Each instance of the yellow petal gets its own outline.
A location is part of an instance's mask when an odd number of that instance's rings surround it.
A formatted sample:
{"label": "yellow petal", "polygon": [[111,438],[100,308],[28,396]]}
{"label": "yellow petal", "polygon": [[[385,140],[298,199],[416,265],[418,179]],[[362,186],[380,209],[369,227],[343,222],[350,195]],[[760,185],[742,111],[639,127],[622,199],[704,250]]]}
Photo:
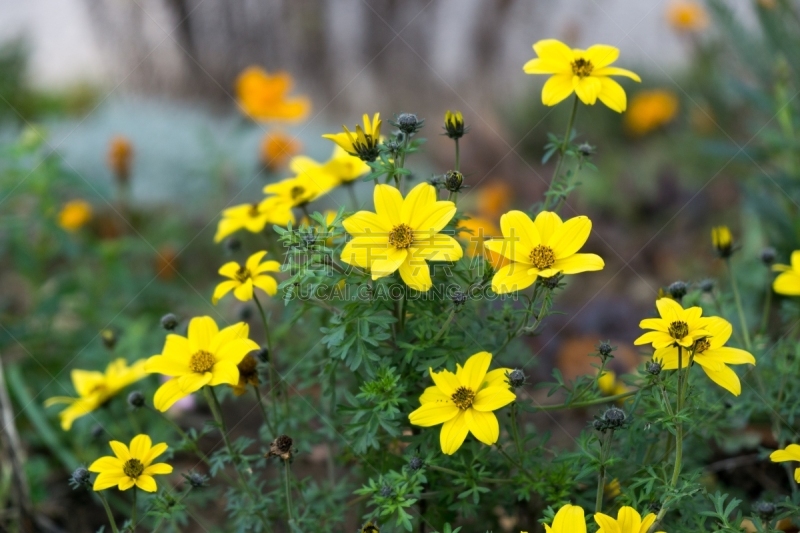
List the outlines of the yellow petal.
{"label": "yellow petal", "polygon": [[668,327],[667,323],[663,319],[657,318],[648,318],[640,321],[639,327],[643,329],[650,329],[666,333],[668,332]]}
{"label": "yellow petal", "polygon": [[495,274],[492,280],[492,290],[497,294],[504,294],[524,290],[533,284],[538,277],[536,273],[531,273],[530,265],[519,263],[512,263],[499,269]]}
{"label": "yellow petal", "polygon": [[93,485],[93,490],[96,491],[104,490],[118,485],[122,480],[128,477],[121,471],[118,473],[102,473],[97,476]]}
{"label": "yellow petal", "polygon": [[603,78],[598,78],[600,83],[600,89],[598,93],[598,97],[606,106],[615,111],[621,113],[627,109],[627,97],[625,92],[618,82],[610,78],[602,77]]}
{"label": "yellow petal", "polygon": [[123,476],[125,477],[121,478],[118,484],[118,489],[122,491],[127,490],[131,488],[135,485],[135,480],[127,476]]}
{"label": "yellow petal", "polygon": [[668,322],[671,322],[683,319],[684,310],[680,304],[673,299],[664,297],[656,300],[656,306],[661,317]]}
{"label": "yellow petal", "polygon": [[447,455],[453,455],[462,445],[469,431],[464,411],[459,410],[457,415],[443,424],[440,434],[440,445],[443,453]]}
{"label": "yellow petal", "polygon": [[652,525],[655,521],[657,516],[653,513],[650,513],[642,519],[642,523],[640,528],[639,533],[647,533]]}
{"label": "yellow petal", "polygon": [[584,513],[583,509],[579,506],[575,506],[570,504],[566,504],[559,510],[554,518],[552,527],[555,533],[586,533],[586,527]]}
{"label": "yellow petal", "polygon": [[618,58],[620,53],[618,48],[608,45],[597,44],[590,47],[584,52],[584,57],[592,63],[593,69],[599,69],[607,66],[615,62]]}
{"label": "yellow petal", "polygon": [[271,260],[263,263],[258,266],[252,273],[256,275],[261,274],[267,272],[280,272],[281,264],[277,261]]}
{"label": "yellow petal", "polygon": [[219,355],[220,350],[226,345],[231,342],[238,339],[248,339],[249,335],[249,325],[244,322],[239,322],[223,329],[213,338],[208,350],[210,353]]}
{"label": "yellow petal", "polygon": [[420,260],[437,261],[457,261],[463,257],[463,250],[460,244],[454,238],[449,235],[438,233],[433,234],[418,238],[415,233],[413,246],[410,253],[411,258],[419,262]]}
{"label": "yellow petal", "polygon": [[211,380],[207,383],[211,386],[214,386],[222,384],[235,385],[238,383],[240,374],[237,364],[231,361],[218,361],[214,366],[211,372]]}
{"label": "yellow petal", "polygon": [[373,237],[357,237],[347,242],[342,251],[341,260],[345,263],[363,268],[370,268],[373,261],[387,258],[389,247],[387,235]]}
{"label": "yellow petal", "polygon": [[149,436],[144,434],[139,434],[133,438],[130,444],[130,453],[132,457],[138,459],[143,462],[147,456],[152,446],[152,442]]}
{"label": "yellow petal", "polygon": [[786,271],[777,276],[773,283],[773,289],[775,293],[791,296],[800,296],[800,274],[794,271]]}
{"label": "yellow petal", "polygon": [[573,76],[572,81],[574,90],[582,102],[588,105],[594,105],[601,90],[602,86],[599,78],[592,76],[582,78],[578,76]]}
{"label": "yellow petal", "polygon": [[561,219],[557,213],[546,211],[542,211],[535,218],[534,223],[540,235],[541,243],[547,245],[550,241],[556,229],[562,225],[563,223]]}
{"label": "yellow petal", "polygon": [[344,132],[333,134],[326,134],[322,135],[322,137],[332,141],[349,153],[354,153],[355,151],[350,135]]}
{"label": "yellow petal", "polygon": [[486,412],[490,411],[494,411],[503,407],[514,401],[516,397],[514,393],[510,391],[507,385],[501,385],[499,386],[491,386],[481,389],[476,395],[472,405],[473,409]]}
{"label": "yellow petal", "polygon": [[527,74],[535,75],[536,74],[556,74],[564,71],[563,64],[559,64],[553,61],[548,61],[541,58],[535,58],[530,60],[523,65],[523,71]]}
{"label": "yellow petal", "polygon": [[153,477],[149,475],[142,473],[135,481],[136,486],[143,490],[147,492],[157,492],[157,486],[155,481]]}
{"label": "yellow petal", "polygon": [[103,373],[96,371],[86,371],[88,370],[73,369],[70,374],[73,385],[78,394],[83,397],[88,396],[99,385],[103,384],[105,379]]}
{"label": "yellow petal", "polygon": [[417,213],[412,214],[413,223],[409,223],[414,230],[427,233],[441,231],[453,217],[456,212],[456,207],[454,203],[449,201],[439,201],[428,205],[429,206]]}
{"label": "yellow petal", "polygon": [[419,292],[427,292],[432,286],[432,281],[430,275],[430,269],[425,261],[410,259],[401,263],[399,267],[399,272],[402,279],[407,286]]}
{"label": "yellow petal", "polygon": [[709,332],[711,336],[709,340],[710,349],[722,348],[732,335],[732,325],[728,321],[718,317],[706,317],[702,324],[702,328]]}
{"label": "yellow petal", "polygon": [[215,355],[217,362],[224,361],[231,362],[234,364],[238,364],[250,352],[259,349],[259,346],[254,341],[247,339],[237,338],[223,344],[221,344]]}
{"label": "yellow petal", "polygon": [[772,462],[800,461],[800,445],[796,444],[789,444],[785,449],[781,450],[777,450],[771,453],[770,458]]}
{"label": "yellow petal", "polygon": [[449,402],[451,401],[450,397],[444,394],[436,385],[427,387],[419,399],[420,403],[424,404],[431,402]]}
{"label": "yellow petal", "polygon": [[564,259],[569,257],[579,251],[583,246],[588,238],[592,228],[592,224],[589,218],[585,216],[577,216],[566,221],[554,232],[548,245],[554,252],[556,259]]}
{"label": "yellow petal", "polygon": [[403,201],[401,211],[401,219],[413,228],[417,228],[419,224],[423,219],[427,211],[436,203],[437,199],[436,189],[428,183],[420,183],[411,190]]}
{"label": "yellow petal", "polygon": [[624,506],[619,509],[617,520],[620,530],[627,532],[638,533],[641,527],[641,516],[636,510],[628,506]]}
{"label": "yellow petal", "polygon": [[207,316],[193,318],[190,322],[188,329],[188,336],[191,347],[191,352],[195,353],[201,350],[208,350],[212,339],[219,331],[216,323],[211,317]]}
{"label": "yellow petal", "polygon": [[567,68],[571,69],[571,63],[574,57],[573,51],[565,44],[555,39],[543,39],[532,45],[534,50],[540,58],[558,63],[563,65]]}
{"label": "yellow petal", "polygon": [[557,259],[551,269],[567,275],[591,271],[598,271],[604,269],[604,262],[602,258],[595,254],[581,253],[583,254],[574,254],[566,258],[561,259]]}
{"label": "yellow petal", "polygon": [[592,75],[600,77],[611,76],[624,76],[632,79],[637,82],[641,82],[640,77],[635,73],[629,70],[621,68],[615,67],[604,67],[604,68],[593,70]]}
{"label": "yellow petal", "polygon": [[492,354],[486,351],[482,351],[475,354],[468,358],[464,366],[457,371],[456,376],[461,384],[475,392],[477,392],[483,383],[492,359]]}
{"label": "yellow petal", "polygon": [[391,274],[398,270],[402,264],[406,261],[408,254],[407,250],[403,249],[396,249],[390,246],[386,251],[386,256],[387,257],[373,260],[370,266],[373,280],[381,278]]}
{"label": "yellow petal", "polygon": [[465,418],[470,432],[481,442],[488,445],[496,443],[499,437],[499,424],[496,416],[491,412],[483,412],[468,408],[465,412]]}
{"label": "yellow petal", "polygon": [[718,348],[710,349],[700,355],[719,362],[723,364],[747,364],[756,365],[756,360],[752,354],[744,350],[731,347]]}
{"label": "yellow petal", "polygon": [[257,269],[263,258],[268,252],[262,250],[253,254],[249,256],[245,264],[245,268],[251,272],[255,272]]}
{"label": "yellow petal", "polygon": [[151,447],[149,451],[142,461],[145,466],[149,467],[149,466],[155,458],[162,454],[168,449],[168,445],[165,443],[160,443]]}
{"label": "yellow petal", "polygon": [[391,229],[391,225],[387,223],[388,221],[380,217],[375,213],[367,211],[360,211],[343,220],[342,224],[346,231],[355,237],[366,235],[370,235],[387,236]]}
{"label": "yellow petal", "polygon": [[259,288],[265,292],[270,296],[277,295],[278,285],[275,279],[269,276],[264,275],[260,275],[253,279],[253,285]]}
{"label": "yellow petal", "polygon": [[117,457],[123,462],[129,460],[131,457],[130,451],[126,445],[119,441],[113,440],[108,443],[112,449]]}
{"label": "yellow petal", "polygon": [[484,380],[483,386],[488,387],[504,386],[504,387],[508,388],[508,380],[506,375],[512,371],[512,369],[506,368],[498,368],[487,373]]}
{"label": "yellow petal", "polygon": [[158,464],[153,464],[145,468],[143,472],[144,475],[161,475],[168,474],[173,472],[173,467],[166,463],[156,463]]}
{"label": "yellow petal", "polygon": [[542,90],[542,103],[547,106],[555,106],[571,95],[574,90],[572,78],[572,73],[566,74],[559,74],[552,76],[546,81]]}
{"label": "yellow petal", "polygon": [[702,367],[704,371],[710,379],[736,396],[741,395],[741,383],[736,373],[730,368],[724,365],[723,365],[717,370],[713,370],[704,366]]}
{"label": "yellow petal", "polygon": [[212,303],[215,304],[223,297],[229,292],[239,286],[240,282],[233,280],[229,280],[220,283],[216,286],[215,290],[212,296]]}
{"label": "yellow petal", "polygon": [[[598,533],[621,533],[619,526],[616,520],[610,516],[606,515],[602,513],[595,513],[594,518],[595,522],[601,527]],[[638,531],[634,533],[639,533]]]}
{"label": "yellow petal", "polygon": [[452,402],[446,403],[432,402],[424,404],[414,411],[409,414],[409,420],[411,424],[424,427],[428,427],[444,423],[452,419],[458,415],[460,411]]}
{"label": "yellow petal", "polygon": [[505,239],[516,245],[511,251],[511,255],[505,256],[520,262],[524,257],[527,261],[531,250],[542,243],[538,230],[534,223],[527,214],[520,211],[511,211],[501,216],[501,230]]}
{"label": "yellow petal", "polygon": [[98,473],[107,472],[118,472],[122,473],[124,463],[125,462],[116,457],[108,456],[104,456],[94,461],[88,468],[89,471]]}
{"label": "yellow petal", "polygon": [[384,184],[377,184],[374,190],[374,204],[378,217],[388,221],[389,225],[393,227],[402,224],[401,214],[403,199],[399,190],[391,186]]}
{"label": "yellow petal", "polygon": [[238,285],[234,290],[234,296],[239,300],[244,302],[249,301],[253,299],[253,284],[252,279],[248,278],[245,282]]}
{"label": "yellow petal", "polygon": [[531,250],[525,245],[521,243],[521,239],[518,236],[510,239],[494,239],[483,242],[484,248],[488,250],[520,264],[526,264],[530,269],[530,254]]}
{"label": "yellow petal", "polygon": [[455,374],[447,370],[443,370],[439,372],[435,372],[431,369],[428,369],[432,379],[436,385],[442,392],[442,393],[448,397],[452,397],[455,392],[461,385],[461,384]]}
{"label": "yellow petal", "polygon": [[240,264],[234,261],[230,261],[221,266],[218,271],[219,274],[225,277],[231,278],[235,278],[240,268]]}

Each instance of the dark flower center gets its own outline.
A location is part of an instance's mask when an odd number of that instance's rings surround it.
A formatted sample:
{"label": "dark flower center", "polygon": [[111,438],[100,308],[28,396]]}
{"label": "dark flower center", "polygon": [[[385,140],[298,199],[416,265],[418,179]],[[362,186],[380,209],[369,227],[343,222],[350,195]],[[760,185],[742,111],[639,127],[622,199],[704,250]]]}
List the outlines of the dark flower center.
{"label": "dark flower center", "polygon": [[249,271],[245,266],[241,266],[235,275],[236,280],[240,282],[240,283],[244,283],[247,279],[251,277],[251,273]]}
{"label": "dark flower center", "polygon": [[583,58],[578,58],[572,62],[572,69],[574,74],[582,78],[589,76],[593,72],[594,67],[590,61]]}
{"label": "dark flower center", "polygon": [[210,371],[213,367],[215,363],[215,359],[213,355],[206,351],[202,350],[192,355],[189,364],[191,370],[196,373],[204,373]]}
{"label": "dark flower center", "polygon": [[410,247],[414,239],[413,229],[404,223],[394,227],[390,232],[389,237],[389,243],[396,248],[401,249],[406,249]]}
{"label": "dark flower center", "polygon": [[671,337],[678,340],[682,339],[688,334],[689,330],[688,326],[686,322],[680,321],[675,321],[670,323],[668,331]]}
{"label": "dark flower center", "polygon": [[555,255],[552,248],[539,244],[531,252],[529,257],[531,262],[537,269],[542,270],[549,268],[555,263]]}
{"label": "dark flower center", "polygon": [[248,212],[248,214],[251,218],[255,218],[261,215],[258,204],[252,204]]}
{"label": "dark flower center", "polygon": [[290,193],[292,200],[296,200],[304,195],[306,190],[304,187],[300,186],[294,186],[290,191]]}
{"label": "dark flower center", "polygon": [[123,466],[123,470],[124,474],[130,478],[135,479],[139,477],[144,471],[144,466],[140,460],[135,458],[131,458],[125,462]]}
{"label": "dark flower center", "polygon": [[468,388],[463,387],[459,387],[453,394],[451,398],[454,403],[459,409],[464,410],[470,408],[474,400],[475,396],[475,392]]}
{"label": "dark flower center", "polygon": [[699,354],[704,352],[710,348],[710,342],[707,338],[703,338],[697,341],[696,340],[694,351],[695,349],[695,354]]}

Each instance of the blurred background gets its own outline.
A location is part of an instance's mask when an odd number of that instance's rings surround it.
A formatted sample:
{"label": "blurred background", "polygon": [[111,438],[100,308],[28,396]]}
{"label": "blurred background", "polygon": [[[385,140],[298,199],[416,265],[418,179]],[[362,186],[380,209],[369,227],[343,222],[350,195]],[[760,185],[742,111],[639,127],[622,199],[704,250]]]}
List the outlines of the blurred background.
{"label": "blurred background", "polygon": [[[439,134],[446,109],[460,110],[471,129],[460,145],[468,190],[459,200],[475,225],[494,235],[500,215],[511,208],[528,209],[548,187],[553,164],[542,162],[548,131],[562,135],[570,106],[544,107],[539,100],[544,77],[525,76],[521,66],[533,56],[531,43],[553,37],[578,47],[604,42],[622,50],[618,65],[641,74],[642,84],[623,81],[630,104],[622,116],[602,106],[580,108],[577,121],[578,140],[594,146],[596,170],[582,170],[581,185],[561,213],[590,215],[595,227],[587,249],[606,258],[605,271],[582,277],[580,290],[568,290],[558,305],[570,318],[554,317],[540,336],[526,341],[540,362],[533,376],[545,377],[557,365],[567,378],[591,371],[586,355],[604,337],[621,347],[612,367],[621,374],[641,361],[630,345],[659,290],[680,279],[695,287],[721,270],[710,246],[710,228],[729,224],[742,247],[749,294],[759,291],[770,275],[758,257],[763,247],[774,246],[782,263],[798,245],[796,143],[792,126],[798,86],[798,4],[787,0],[718,1],[634,0],[383,0],[0,0],[0,357],[13,374],[11,419],[30,437],[26,451],[34,500],[41,503],[73,497],[46,484],[64,477],[68,461],[58,449],[78,450],[93,439],[90,423],[72,441],[60,433],[54,413],[40,407],[45,397],[70,394],[69,368],[102,368],[109,348],[130,359],[156,354],[163,340],[157,320],[165,312],[251,318],[253,310],[230,301],[213,308],[209,302],[223,248],[211,242],[222,208],[260,200],[263,184],[288,176],[285,157],[275,158],[276,137],[287,142],[280,150],[326,160],[332,146],[320,136],[360,122],[361,114],[413,112],[425,119],[426,151],[409,162],[418,181],[446,171],[452,163],[452,142]],[[308,97],[311,111],[293,120],[251,120],[244,115],[236,79],[250,66],[290,75],[289,97]],[[358,200],[371,208],[371,183],[358,184]],[[332,195],[313,208],[338,208],[348,197]],[[64,522],[65,507],[52,503],[51,522]],[[116,333],[115,346],[103,345],[101,331]]]}

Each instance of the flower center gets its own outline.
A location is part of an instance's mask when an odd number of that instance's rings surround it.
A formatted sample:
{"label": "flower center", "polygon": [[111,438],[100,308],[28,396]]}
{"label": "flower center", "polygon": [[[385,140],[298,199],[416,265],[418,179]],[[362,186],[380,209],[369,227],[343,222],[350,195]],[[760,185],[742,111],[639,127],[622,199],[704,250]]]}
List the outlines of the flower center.
{"label": "flower center", "polygon": [[582,78],[589,76],[593,72],[594,67],[590,61],[583,58],[578,58],[572,62],[572,69],[574,74]]}
{"label": "flower center", "polygon": [[294,186],[290,191],[290,193],[292,200],[296,200],[302,196],[305,192],[305,188],[301,186]]}
{"label": "flower center", "polygon": [[668,328],[668,331],[671,337],[678,340],[684,338],[688,334],[689,330],[688,326],[686,322],[680,321],[671,322]]}
{"label": "flower center", "polygon": [[191,370],[196,373],[204,373],[210,371],[213,367],[215,363],[215,359],[212,354],[203,350],[201,350],[191,356],[189,364]]}
{"label": "flower center", "polygon": [[475,396],[475,392],[468,388],[463,387],[459,387],[453,394],[451,398],[454,403],[459,409],[464,410],[470,408],[474,400]]}
{"label": "flower center", "polygon": [[537,269],[542,270],[551,267],[555,262],[555,255],[552,248],[539,244],[531,252],[529,257],[531,262]]}
{"label": "flower center", "polygon": [[140,460],[135,458],[131,458],[125,462],[123,466],[123,470],[124,474],[130,478],[136,479],[142,474],[144,470],[144,466]]}
{"label": "flower center", "polygon": [[252,204],[248,212],[248,214],[251,218],[255,218],[261,215],[260,214],[260,213],[258,204]]}
{"label": "flower center", "polygon": [[394,227],[390,232],[389,237],[389,244],[399,249],[406,249],[410,247],[413,241],[414,236],[413,233],[413,229],[404,223]]}
{"label": "flower center", "polygon": [[240,266],[239,270],[236,272],[235,277],[238,282],[243,283],[252,276],[248,269],[244,266]]}
{"label": "flower center", "polygon": [[695,354],[699,354],[704,352],[710,348],[710,342],[707,338],[703,338],[695,342]]}

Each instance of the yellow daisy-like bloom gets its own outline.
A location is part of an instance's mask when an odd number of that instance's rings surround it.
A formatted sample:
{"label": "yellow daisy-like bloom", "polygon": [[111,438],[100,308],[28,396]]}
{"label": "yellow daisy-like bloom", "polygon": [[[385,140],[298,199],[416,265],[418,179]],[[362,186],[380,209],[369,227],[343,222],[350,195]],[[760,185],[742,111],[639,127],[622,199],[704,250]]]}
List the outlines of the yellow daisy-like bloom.
{"label": "yellow daisy-like bloom", "polygon": [[376,185],[374,191],[374,204],[376,212],[360,211],[343,221],[344,228],[353,238],[344,247],[341,258],[345,263],[370,270],[373,280],[387,276],[399,270],[400,276],[408,286],[418,291],[427,291],[433,285],[427,261],[456,261],[462,258],[463,251],[460,245],[452,236],[440,233],[456,213],[455,203],[448,201],[437,201],[436,189],[428,183],[421,183],[413,188],[404,200],[398,188],[383,184]]}
{"label": "yellow daisy-like bloom", "polygon": [[276,171],[284,167],[291,157],[299,153],[302,145],[300,142],[291,136],[281,131],[275,131],[266,134],[261,141],[260,150],[260,155],[262,164],[271,171]]}
{"label": "yellow daisy-like bloom", "polygon": [[710,331],[706,329],[707,319],[701,318],[702,310],[699,306],[685,309],[676,301],[670,298],[661,298],[656,301],[656,306],[661,318],[651,318],[643,319],[640,323],[640,328],[654,330],[643,334],[634,341],[635,345],[651,344],[656,350],[672,346],[680,346],[684,349],[682,358],[688,361],[689,351],[698,339],[711,336]]}
{"label": "yellow daisy-like bloom", "polygon": [[59,213],[58,218],[58,224],[65,230],[71,232],[75,232],[92,219],[92,208],[90,204],[84,200],[72,200],[65,204]]}
{"label": "yellow daisy-like bloom", "polygon": [[130,448],[120,441],[110,441],[110,446],[116,456],[105,456],[98,459],[89,466],[88,470],[99,474],[94,482],[93,490],[100,491],[115,486],[120,490],[127,490],[135,486],[147,492],[157,492],[157,485],[153,475],[170,474],[173,470],[172,466],[166,463],[152,463],[155,459],[166,451],[169,446],[165,443],[160,443],[153,446],[151,438],[144,434],[139,434],[130,441]]}
{"label": "yellow daisy-like bloom", "polygon": [[604,370],[602,375],[597,380],[597,384],[600,391],[607,396],[613,396],[618,394],[622,394],[628,391],[628,389],[622,381],[617,379],[615,372],[608,370]]}
{"label": "yellow daisy-like bloom", "polygon": [[507,405],[517,399],[507,383],[506,375],[512,369],[502,368],[488,371],[493,356],[487,352],[479,352],[469,358],[463,368],[459,365],[455,374],[447,370],[439,372],[429,371],[435,385],[427,388],[420,398],[421,407],[409,414],[410,424],[425,427],[443,424],[440,434],[440,443],[443,454],[452,455],[461,447],[468,433],[472,433],[480,442],[489,445],[496,443],[499,437],[499,424],[494,411]]}
{"label": "yellow daisy-like bloom", "polygon": [[643,136],[671,122],[677,114],[679,102],[675,94],[668,90],[656,89],[658,90],[643,91],[638,93],[632,98],[630,107],[625,115],[624,123],[627,133],[636,136]]}
{"label": "yellow daisy-like bloom", "polygon": [[188,328],[188,338],[175,334],[168,334],[161,354],[150,357],[146,362],[145,369],[148,373],[157,373],[172,377],[157,390],[154,399],[154,407],[162,412],[168,410],[174,403],[205,386],[215,386],[223,384],[234,386],[239,383],[239,371],[237,366],[249,352],[259,349],[258,345],[248,338],[249,326],[243,322],[238,323],[221,330],[210,316],[192,318]]}
{"label": "yellow daisy-like bloom", "polygon": [[[777,463],[782,462],[793,461],[800,462],[800,445],[796,444],[790,444],[785,449],[773,451],[770,455],[770,460]],[[800,484],[800,468],[796,468],[794,473],[795,481]]]}
{"label": "yellow daisy-like bloom", "polygon": [[282,120],[293,121],[300,120],[306,117],[310,110],[310,100],[305,97],[287,97],[293,83],[292,77],[287,73],[281,72],[271,75],[259,67],[252,66],[248,68],[241,73],[236,82],[237,97],[244,113],[254,119],[259,120]]}
{"label": "yellow daisy-like bloom", "polygon": [[232,289],[236,298],[241,301],[248,301],[254,298],[254,287],[260,288],[270,296],[274,296],[277,292],[277,281],[272,277],[263,273],[268,272],[280,272],[280,263],[273,260],[262,262],[262,258],[266,255],[267,251],[260,251],[251,255],[243,266],[233,261],[227,263],[218,270],[219,274],[230,279],[222,282],[216,286],[211,302],[215,304]]}
{"label": "yellow daisy-like bloom", "polygon": [[[336,184],[335,178],[320,169],[305,168],[305,170],[294,177],[288,178],[264,187],[264,193],[270,195],[262,202],[261,207],[271,222],[280,225],[285,225],[290,222],[294,224],[296,220],[293,212],[293,208],[305,205],[319,198],[331,190]],[[296,157],[289,165],[292,167]]]}
{"label": "yellow daisy-like bloom", "polygon": [[263,231],[266,225],[270,220],[270,213],[267,209],[272,204],[263,202],[259,203],[236,205],[222,211],[222,218],[218,225],[217,231],[214,238],[214,242],[218,243],[230,235],[243,229],[255,233]]}
{"label": "yellow daisy-like bloom", "polygon": [[692,32],[704,29],[708,26],[708,17],[706,11],[700,3],[693,0],[675,0],[668,6],[666,14],[667,19],[671,26],[675,29],[682,32]]}
{"label": "yellow daisy-like bloom", "polygon": [[352,156],[356,156],[365,161],[373,161],[379,156],[378,147],[380,136],[381,122],[379,113],[375,113],[371,121],[367,114],[363,114],[363,129],[359,124],[355,128],[355,133],[352,133],[347,127],[343,125],[344,132],[333,134],[326,134],[322,137],[332,141],[338,145]]}
{"label": "yellow daisy-like bloom", "polygon": [[534,221],[526,214],[520,211],[510,211],[501,217],[501,231],[504,239],[489,240],[485,244],[486,248],[507,258],[513,262],[497,270],[492,281],[492,289],[496,294],[501,294],[523,290],[533,284],[539,276],[549,278],[559,273],[567,275],[600,270],[604,267],[604,260],[595,254],[577,253],[585,243],[591,231],[592,223],[586,216],[578,216],[563,222],[556,213],[546,211],[539,213]]}
{"label": "yellow daisy-like bloom", "polygon": [[335,146],[331,156],[325,163],[320,163],[309,157],[305,156],[300,156],[293,158],[290,164],[290,169],[297,174],[302,174],[307,173],[314,175],[318,173],[327,174],[335,185],[350,183],[369,171],[369,166],[359,158],[351,155],[340,146]]}
{"label": "yellow daisy-like bloom", "polygon": [[107,367],[105,372],[81,370],[76,369],[71,371],[71,379],[75,389],[78,394],[78,398],[62,396],[49,398],[44,403],[45,407],[60,404],[68,404],[69,406],[59,413],[62,429],[66,431],[70,429],[74,420],[92,412],[100,407],[126,387],[146,376],[145,365],[145,360],[140,360],[129,366],[124,359],[120,358],[111,362]]}
{"label": "yellow daisy-like bloom", "polygon": [[720,257],[725,258],[730,257],[734,251],[732,234],[730,230],[727,226],[718,226],[712,228],[711,236],[712,240],[712,245],[715,249]]}
{"label": "yellow daisy-like bloom", "polygon": [[546,533],[586,533],[587,529],[586,526],[584,510],[579,506],[567,504],[559,509],[554,518],[552,526],[546,524],[544,525]]}
{"label": "yellow daisy-like bloom", "polygon": [[791,256],[791,265],[776,264],[772,267],[773,271],[782,272],[776,278],[773,283],[773,289],[776,293],[791,296],[800,296],[800,250],[795,250]]}
{"label": "yellow daisy-like bloom", "polygon": [[616,519],[603,513],[595,513],[594,520],[601,527],[596,533],[646,533],[656,520],[656,514],[650,513],[643,518],[634,508],[627,506],[622,506],[619,511]]}
{"label": "yellow daisy-like bloom", "polygon": [[[732,325],[727,321],[718,317],[708,317],[701,320],[703,329],[707,332],[706,336],[696,341],[694,348],[694,356],[693,361],[699,365],[710,379],[736,396],[741,394],[741,383],[736,373],[726,365],[750,364],[755,365],[756,361],[752,354],[744,350],[725,346],[732,334]],[[660,362],[663,370],[674,370],[678,368],[678,355],[677,348],[672,345],[654,350],[653,360]],[[686,349],[682,356],[682,368],[688,366],[690,353]]]}
{"label": "yellow daisy-like bloom", "polygon": [[544,105],[555,106],[575,92],[580,100],[587,105],[594,105],[598,99],[611,109],[620,113],[626,110],[627,104],[626,94],[622,87],[609,76],[626,76],[638,82],[641,81],[638,75],[628,70],[610,66],[619,56],[619,49],[608,45],[594,45],[586,50],[570,49],[566,44],[554,39],[546,39],[536,43],[532,46],[538,57],[527,62],[522,68],[526,74],[547,74],[551,75],[543,87],[542,100]]}

